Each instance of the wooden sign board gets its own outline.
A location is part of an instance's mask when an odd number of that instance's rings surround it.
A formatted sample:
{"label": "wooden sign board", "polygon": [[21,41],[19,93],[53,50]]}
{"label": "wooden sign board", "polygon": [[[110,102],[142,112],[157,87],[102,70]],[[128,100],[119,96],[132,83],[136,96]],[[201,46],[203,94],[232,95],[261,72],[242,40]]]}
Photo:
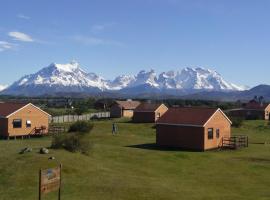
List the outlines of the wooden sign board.
{"label": "wooden sign board", "polygon": [[38,199],[41,199],[41,195],[49,193],[55,191],[59,190],[59,200],[60,198],[61,180],[61,170],[62,166],[61,165],[57,167],[49,169],[41,170],[40,171],[40,183],[39,190],[40,198]]}

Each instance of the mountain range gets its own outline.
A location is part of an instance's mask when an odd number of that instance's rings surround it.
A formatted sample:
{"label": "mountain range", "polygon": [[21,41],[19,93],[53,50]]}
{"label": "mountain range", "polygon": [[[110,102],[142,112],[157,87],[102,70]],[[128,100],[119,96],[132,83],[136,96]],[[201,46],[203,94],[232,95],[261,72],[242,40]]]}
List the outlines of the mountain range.
{"label": "mountain range", "polygon": [[217,72],[213,70],[202,68],[185,68],[181,70],[169,71],[158,74],[153,70],[145,71],[144,69],[135,75],[121,75],[112,80],[108,80],[94,73],[89,73],[83,70],[77,61],[73,61],[66,64],[59,64],[53,63],[48,66],[43,68],[37,72],[23,77],[9,86],[0,86],[0,95],[28,96],[74,96],[79,97],[92,96],[122,98],[175,98],[196,99],[219,100],[225,101],[246,100],[253,98],[255,95],[260,96],[264,96],[266,100],[270,100],[270,85],[260,85],[250,89],[247,87],[234,84],[227,81]]}
{"label": "mountain range", "polygon": [[43,95],[54,95],[60,93],[81,93],[93,95],[103,93],[110,93],[124,95],[152,94],[181,96],[185,95],[189,95],[201,92],[227,92],[243,91],[247,89],[246,87],[236,85],[223,79],[221,75],[215,71],[209,69],[199,68],[185,68],[180,71],[169,71],[158,74],[153,70],[147,71],[143,70],[135,75],[121,75],[112,80],[105,79],[94,73],[88,73],[82,69],[78,62],[74,61],[66,64],[59,64],[53,63],[37,72],[23,77],[2,91],[1,94],[10,95],[38,96]]}

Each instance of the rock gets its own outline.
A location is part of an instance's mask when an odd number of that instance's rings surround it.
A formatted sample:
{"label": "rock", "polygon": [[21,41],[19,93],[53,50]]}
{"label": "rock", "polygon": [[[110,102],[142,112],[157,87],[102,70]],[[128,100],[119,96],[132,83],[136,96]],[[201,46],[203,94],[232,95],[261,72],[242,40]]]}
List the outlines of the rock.
{"label": "rock", "polygon": [[55,157],[50,157],[49,160],[55,160]]}
{"label": "rock", "polygon": [[21,154],[32,152],[32,148],[28,147],[25,148],[20,151],[20,155]]}
{"label": "rock", "polygon": [[40,149],[40,154],[48,154],[49,152],[49,150],[48,149],[43,147],[43,148]]}

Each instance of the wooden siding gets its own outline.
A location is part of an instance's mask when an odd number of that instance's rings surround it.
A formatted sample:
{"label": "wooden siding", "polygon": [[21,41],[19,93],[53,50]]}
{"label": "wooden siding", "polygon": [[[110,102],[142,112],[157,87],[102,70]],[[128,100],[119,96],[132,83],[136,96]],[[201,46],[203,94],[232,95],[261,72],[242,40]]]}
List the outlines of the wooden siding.
{"label": "wooden siding", "polygon": [[[227,137],[231,137],[231,124],[230,122],[221,111],[218,110],[208,121],[204,126],[200,127],[190,125],[164,124],[157,124],[156,131],[156,141],[158,145],[176,147],[185,148],[183,149],[205,150],[214,149],[220,147],[222,144],[222,137],[226,136]],[[209,127],[213,129],[213,139],[208,139],[208,131]],[[219,129],[219,138],[216,137],[216,130]]]}
{"label": "wooden siding", "polygon": [[270,113],[270,104],[266,107],[265,111],[264,115],[265,113],[265,118],[264,119],[266,120],[270,120],[270,115],[269,117]]}
{"label": "wooden siding", "polygon": [[200,151],[204,150],[204,128],[202,127],[195,127],[167,125],[157,124],[156,131],[157,129],[156,139],[156,143],[161,146],[176,147],[186,149],[200,150]]}
{"label": "wooden siding", "polygon": [[[9,117],[7,121],[8,125],[8,130],[7,128],[8,135],[6,136],[20,136],[27,135],[33,133],[34,129],[42,126],[46,127],[45,133],[49,132],[48,131],[49,121],[49,116],[45,113],[31,105],[29,105],[24,108],[20,110],[14,114]],[[21,119],[22,121],[22,127],[20,128],[13,128],[13,120],[16,119]],[[26,127],[26,121],[29,120],[31,121],[31,127]]]}
{"label": "wooden siding", "polygon": [[133,116],[134,111],[132,110],[123,110],[122,112],[123,114],[122,115],[123,117],[132,118]]}
{"label": "wooden siding", "polygon": [[153,123],[157,121],[168,109],[164,104],[161,104],[156,111],[150,112],[152,111],[145,111],[147,112],[141,111],[134,111],[133,122],[140,123]]}
{"label": "wooden siding", "polygon": [[112,106],[110,110],[110,116],[113,118],[121,118],[122,116],[122,110],[121,106],[120,106],[116,104]]}
{"label": "wooden siding", "polygon": [[133,122],[138,123],[154,123],[155,121],[155,112],[141,112],[135,111],[134,114],[133,118]]}
{"label": "wooden siding", "polygon": [[[230,123],[220,111],[217,111],[213,116],[208,122],[205,126],[204,135],[204,148],[205,150],[219,148],[217,147],[221,147],[222,143],[222,137],[227,136],[225,137],[230,137],[231,135],[231,125]],[[213,128],[213,139],[208,139],[208,128]],[[220,135],[218,139],[216,136],[216,130],[219,129],[220,131],[219,135]]]}
{"label": "wooden siding", "polygon": [[168,107],[163,104],[155,111],[155,121],[156,121],[163,115],[168,111]]}
{"label": "wooden siding", "polygon": [[0,118],[0,136],[3,137],[7,137],[8,135],[8,125],[7,127],[8,123],[8,119],[6,118]]}

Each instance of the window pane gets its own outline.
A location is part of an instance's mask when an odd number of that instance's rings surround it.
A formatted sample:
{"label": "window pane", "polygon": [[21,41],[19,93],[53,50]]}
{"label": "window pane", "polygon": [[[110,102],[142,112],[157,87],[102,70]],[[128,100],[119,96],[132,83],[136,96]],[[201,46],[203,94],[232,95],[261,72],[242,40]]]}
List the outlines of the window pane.
{"label": "window pane", "polygon": [[26,122],[26,127],[31,127],[31,122],[32,121],[28,120]]}
{"label": "window pane", "polygon": [[13,128],[21,128],[22,126],[22,120],[20,119],[16,119],[14,120],[13,121]]}
{"label": "window pane", "polygon": [[209,128],[208,131],[208,139],[213,139],[213,128]]}
{"label": "window pane", "polygon": [[220,136],[220,129],[217,129],[216,132],[216,138],[219,138]]}

